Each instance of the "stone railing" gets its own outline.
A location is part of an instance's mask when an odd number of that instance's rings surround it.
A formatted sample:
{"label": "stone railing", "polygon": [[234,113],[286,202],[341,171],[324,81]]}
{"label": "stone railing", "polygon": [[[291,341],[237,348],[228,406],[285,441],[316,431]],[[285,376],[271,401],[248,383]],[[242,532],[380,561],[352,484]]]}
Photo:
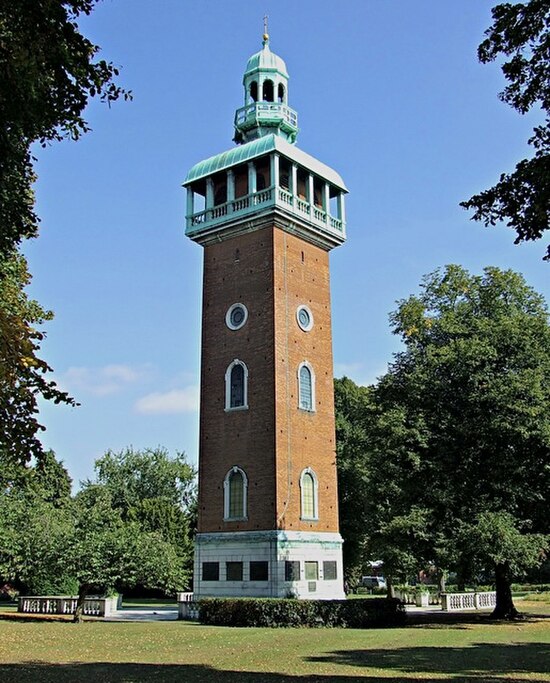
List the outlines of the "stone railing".
{"label": "stone railing", "polygon": [[178,614],[178,619],[181,620],[198,621],[199,615],[198,603],[194,598],[194,594],[191,592],[177,592]]}
{"label": "stone railing", "polygon": [[[33,614],[63,614],[70,615],[76,613],[77,597],[71,596],[20,596],[18,599],[18,612]],[[104,617],[110,616],[117,606],[117,597],[111,598],[89,598],[84,599],[83,609],[83,613],[88,616]]]}
{"label": "stone railing", "polygon": [[321,207],[310,204],[308,200],[301,198],[284,188],[274,186],[270,187],[233,199],[222,204],[207,208],[187,216],[187,224],[191,229],[191,233],[197,230],[206,228],[210,224],[215,224],[232,216],[236,217],[245,216],[256,211],[260,208],[268,207],[274,205],[281,207],[290,212],[298,215],[305,214],[312,223],[318,227],[328,231],[343,233],[344,227],[343,221],[332,215]]}
{"label": "stone railing", "polygon": [[395,589],[395,597],[397,598],[406,604],[422,606],[440,605],[440,599],[438,594],[413,590],[408,591],[406,590]]}
{"label": "stone railing", "polygon": [[496,592],[493,591],[489,592],[450,593],[441,593],[442,610],[447,611],[472,610],[493,608],[496,604]]}

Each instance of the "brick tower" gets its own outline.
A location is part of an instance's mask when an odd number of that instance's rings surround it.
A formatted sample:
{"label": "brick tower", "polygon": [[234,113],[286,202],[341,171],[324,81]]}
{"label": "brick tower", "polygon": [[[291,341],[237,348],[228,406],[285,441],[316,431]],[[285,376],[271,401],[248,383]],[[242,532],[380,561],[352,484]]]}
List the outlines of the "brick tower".
{"label": "brick tower", "polygon": [[235,112],[235,148],[198,163],[190,170],[184,184],[187,189],[186,235],[204,247],[199,468],[199,521],[195,547],[194,596],[262,596],[328,599],[343,597],[342,540],[339,535],[333,393],[333,376],[328,251],[345,241],[344,195],[347,189],[337,173],[293,145],[298,131],[296,112],[288,106],[288,76],[284,61],[270,50],[267,32],[263,38],[263,48],[249,59],[244,76],[244,106]]}

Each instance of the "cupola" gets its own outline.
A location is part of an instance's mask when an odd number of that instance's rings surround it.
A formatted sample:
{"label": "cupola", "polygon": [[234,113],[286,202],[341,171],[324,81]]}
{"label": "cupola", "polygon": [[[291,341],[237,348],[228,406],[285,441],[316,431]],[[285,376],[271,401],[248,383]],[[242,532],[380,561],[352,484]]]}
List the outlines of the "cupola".
{"label": "cupola", "polygon": [[238,109],[235,116],[235,131],[234,142],[245,143],[270,134],[277,134],[289,142],[294,144],[298,132],[297,113],[288,106],[288,82],[289,78],[284,60],[270,50],[269,37],[266,31],[263,36],[263,45],[261,50],[249,58],[243,78],[244,94],[244,106]]}

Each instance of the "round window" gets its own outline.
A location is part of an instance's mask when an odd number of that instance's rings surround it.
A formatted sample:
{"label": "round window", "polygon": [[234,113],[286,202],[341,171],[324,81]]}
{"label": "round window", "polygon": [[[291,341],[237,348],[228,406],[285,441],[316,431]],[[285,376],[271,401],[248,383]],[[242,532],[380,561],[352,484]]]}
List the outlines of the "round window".
{"label": "round window", "polygon": [[298,324],[302,330],[307,331],[311,330],[313,326],[313,315],[310,309],[307,306],[303,305],[298,307],[296,314]]}
{"label": "round window", "polygon": [[245,305],[237,302],[231,306],[228,310],[226,316],[226,323],[229,328],[233,330],[239,329],[246,323],[248,316],[248,311]]}

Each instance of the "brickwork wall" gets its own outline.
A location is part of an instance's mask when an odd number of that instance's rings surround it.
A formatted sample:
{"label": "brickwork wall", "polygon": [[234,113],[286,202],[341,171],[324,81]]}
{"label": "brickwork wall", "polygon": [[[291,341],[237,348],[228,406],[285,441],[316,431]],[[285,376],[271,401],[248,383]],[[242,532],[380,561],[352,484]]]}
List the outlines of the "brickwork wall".
{"label": "brickwork wall", "polygon": [[[273,247],[271,229],[264,229],[204,247],[202,334],[200,443],[199,448],[199,532],[224,530],[231,531],[274,528],[275,510],[274,405],[273,330]],[[248,522],[239,521],[223,522],[223,481],[230,468],[237,465],[248,475]],[[225,375],[227,368],[234,359],[242,360],[248,366],[248,410],[225,411]],[[247,322],[241,329],[233,331],[226,326],[225,317],[230,306],[238,301],[247,307],[249,315]]]}
{"label": "brickwork wall", "polygon": [[[338,532],[333,392],[333,376],[328,253],[276,228],[266,228],[206,246],[204,252],[199,479],[199,532],[268,530],[277,528],[298,531]],[[223,522],[223,480],[229,469],[236,465],[243,469],[249,478],[248,521]],[[248,410],[225,411],[225,372],[234,358],[245,362],[248,368]],[[301,521],[299,475],[307,467],[314,469],[319,483],[319,521]],[[316,382],[316,412],[298,410],[298,366],[307,360],[314,369]],[[248,307],[249,319],[241,330],[232,331],[226,326],[225,317],[230,306],[238,301]],[[301,331],[296,319],[296,308],[303,303],[311,309],[314,319],[313,329],[308,332]]]}
{"label": "brickwork wall", "polygon": [[[281,230],[274,230],[274,247],[276,367],[276,395],[277,527],[299,531],[338,532],[337,480],[336,476],[332,345],[331,330],[329,267],[328,252]],[[315,521],[300,520],[300,474],[308,466],[314,471],[318,479],[319,520]],[[309,362],[315,372],[315,412],[298,409],[298,368],[303,361]],[[313,314],[314,326],[307,333],[299,327],[296,316],[299,305],[307,305]]]}

